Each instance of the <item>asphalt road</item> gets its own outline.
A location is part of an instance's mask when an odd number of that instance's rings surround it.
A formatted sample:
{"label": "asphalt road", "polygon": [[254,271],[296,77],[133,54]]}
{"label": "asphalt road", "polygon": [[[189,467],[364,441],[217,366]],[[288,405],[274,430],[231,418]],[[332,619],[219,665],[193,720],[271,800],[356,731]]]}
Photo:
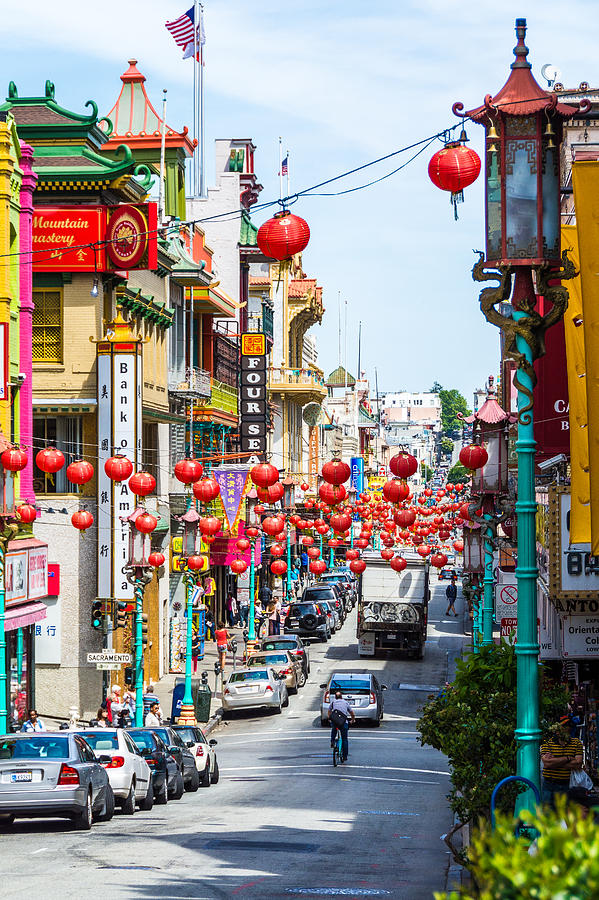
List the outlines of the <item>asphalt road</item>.
{"label": "asphalt road", "polygon": [[[329,645],[315,644],[311,647],[311,677],[304,688],[281,715],[245,713],[212,734],[219,741],[220,784],[129,818],[117,813],[110,823],[96,824],[90,833],[75,832],[68,822],[21,820],[0,835],[3,900],[31,895],[49,900],[86,897],[119,898],[202,898],[385,897],[428,900],[444,886],[449,857],[440,836],[450,828],[451,820],[445,797],[449,787],[449,771],[443,755],[418,745],[415,727],[418,709],[432,688],[445,682],[449,655],[456,655],[462,642],[461,617],[445,620],[445,586],[434,582],[429,618],[429,640],[423,662],[396,658],[359,660],[356,653],[355,610]],[[322,684],[331,670],[374,669],[387,686],[384,721],[380,729],[359,726],[350,730],[350,758],[342,768],[332,768],[329,732],[320,726],[318,710]]]}

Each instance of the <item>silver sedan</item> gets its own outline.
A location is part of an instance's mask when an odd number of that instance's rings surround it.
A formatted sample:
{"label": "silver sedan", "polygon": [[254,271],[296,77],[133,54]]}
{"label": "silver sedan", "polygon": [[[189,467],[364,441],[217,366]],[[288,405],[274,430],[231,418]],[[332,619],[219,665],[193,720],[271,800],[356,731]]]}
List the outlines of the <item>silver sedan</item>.
{"label": "silver sedan", "polygon": [[285,681],[285,676],[279,676],[272,667],[258,668],[254,667],[241,669],[231,673],[224,688],[223,707],[225,714],[235,710],[255,708],[262,708],[273,709],[280,714],[282,706],[287,706],[289,701],[288,693]]}
{"label": "silver sedan", "polygon": [[11,825],[15,818],[44,817],[71,818],[78,828],[89,830],[93,820],[108,821],[114,814],[114,795],[105,770],[81,735],[69,733],[49,733],[12,734],[0,736],[0,822]]}

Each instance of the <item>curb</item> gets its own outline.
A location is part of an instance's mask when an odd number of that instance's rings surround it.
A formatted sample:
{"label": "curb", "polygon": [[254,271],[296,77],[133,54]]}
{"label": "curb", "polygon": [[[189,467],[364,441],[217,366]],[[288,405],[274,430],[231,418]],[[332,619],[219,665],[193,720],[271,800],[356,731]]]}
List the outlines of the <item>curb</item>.
{"label": "curb", "polygon": [[222,710],[218,710],[209,720],[206,726],[201,726],[203,731],[206,736],[210,734],[221,724],[223,717]]}

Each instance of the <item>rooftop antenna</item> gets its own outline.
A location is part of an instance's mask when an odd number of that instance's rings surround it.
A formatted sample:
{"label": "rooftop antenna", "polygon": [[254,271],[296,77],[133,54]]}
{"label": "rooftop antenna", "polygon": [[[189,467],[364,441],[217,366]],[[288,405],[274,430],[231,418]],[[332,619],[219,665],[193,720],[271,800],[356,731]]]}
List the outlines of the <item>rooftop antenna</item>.
{"label": "rooftop antenna", "polygon": [[344,359],[345,381],[345,387],[347,390],[347,311],[348,303],[345,299],[345,328],[344,351]]}
{"label": "rooftop antenna", "polygon": [[561,80],[561,74],[558,68],[552,64],[544,64],[541,69],[541,75],[547,82],[549,88],[553,87],[555,83]]}
{"label": "rooftop antenna", "polygon": [[357,370],[358,368],[357,376],[360,380],[361,368],[361,321],[360,319],[359,326],[358,351]]}

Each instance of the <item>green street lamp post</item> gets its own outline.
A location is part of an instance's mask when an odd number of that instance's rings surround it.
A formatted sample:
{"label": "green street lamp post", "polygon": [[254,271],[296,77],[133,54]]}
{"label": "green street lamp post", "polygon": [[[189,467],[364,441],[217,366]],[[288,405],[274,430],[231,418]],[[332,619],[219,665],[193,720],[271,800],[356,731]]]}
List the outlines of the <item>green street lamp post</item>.
{"label": "green street lamp post", "polygon": [[186,590],[186,643],[185,666],[185,686],[178,720],[178,724],[196,724],[192,688],[192,654],[193,632],[193,606],[194,594],[198,585],[197,580],[197,574],[202,567],[204,562],[203,557],[198,555],[199,543],[198,527],[201,515],[192,506],[178,519],[183,525],[182,548],[181,561],[185,566],[183,577]]}
{"label": "green street lamp post", "polygon": [[249,598],[248,631],[247,641],[254,641],[256,636],[255,631],[255,545],[256,539],[260,537],[259,520],[255,508],[258,502],[258,496],[254,487],[249,492],[246,498],[246,521],[245,536],[250,540],[250,562],[249,585]]}
{"label": "green street lamp post", "polygon": [[283,501],[283,507],[286,514],[286,561],[287,565],[286,574],[286,601],[290,602],[291,592],[291,524],[289,520],[289,516],[295,505],[295,483],[289,476],[281,482],[284,488]]}
{"label": "green street lamp post", "polygon": [[129,555],[127,563],[123,569],[128,581],[133,585],[134,589],[135,610],[134,615],[134,683],[136,708],[135,713],[135,723],[137,727],[143,726],[143,677],[144,673],[143,658],[143,602],[145,587],[153,578],[153,567],[149,564],[148,559],[150,548],[150,539],[149,535],[138,530],[135,523],[138,516],[146,513],[145,507],[137,507],[130,516],[123,518],[129,524]]}
{"label": "green street lamp post", "polygon": [[[537,617],[537,570],[536,566],[533,395],[536,379],[533,362],[544,353],[545,330],[563,317],[569,294],[561,282],[577,273],[565,254],[561,253],[560,214],[560,145],[564,120],[589,111],[591,102],[582,99],[578,107],[559,103],[556,94],[543,90],[534,79],[525,44],[526,19],[517,19],[515,57],[507,83],[495,96],[487,95],[481,107],[462,113],[463,104],[454,104],[454,111],[485,127],[486,250],[472,269],[474,281],[497,281],[497,286],[483,289],[478,300],[485,318],[503,331],[503,354],[516,362],[514,385],[518,391],[517,420],[518,491],[516,509],[518,524],[518,558],[516,572],[518,586],[517,691],[517,773],[539,787],[539,691]],[[534,803],[531,791],[519,794],[518,809],[529,807]],[[544,297],[546,314],[537,311],[537,295]]]}

